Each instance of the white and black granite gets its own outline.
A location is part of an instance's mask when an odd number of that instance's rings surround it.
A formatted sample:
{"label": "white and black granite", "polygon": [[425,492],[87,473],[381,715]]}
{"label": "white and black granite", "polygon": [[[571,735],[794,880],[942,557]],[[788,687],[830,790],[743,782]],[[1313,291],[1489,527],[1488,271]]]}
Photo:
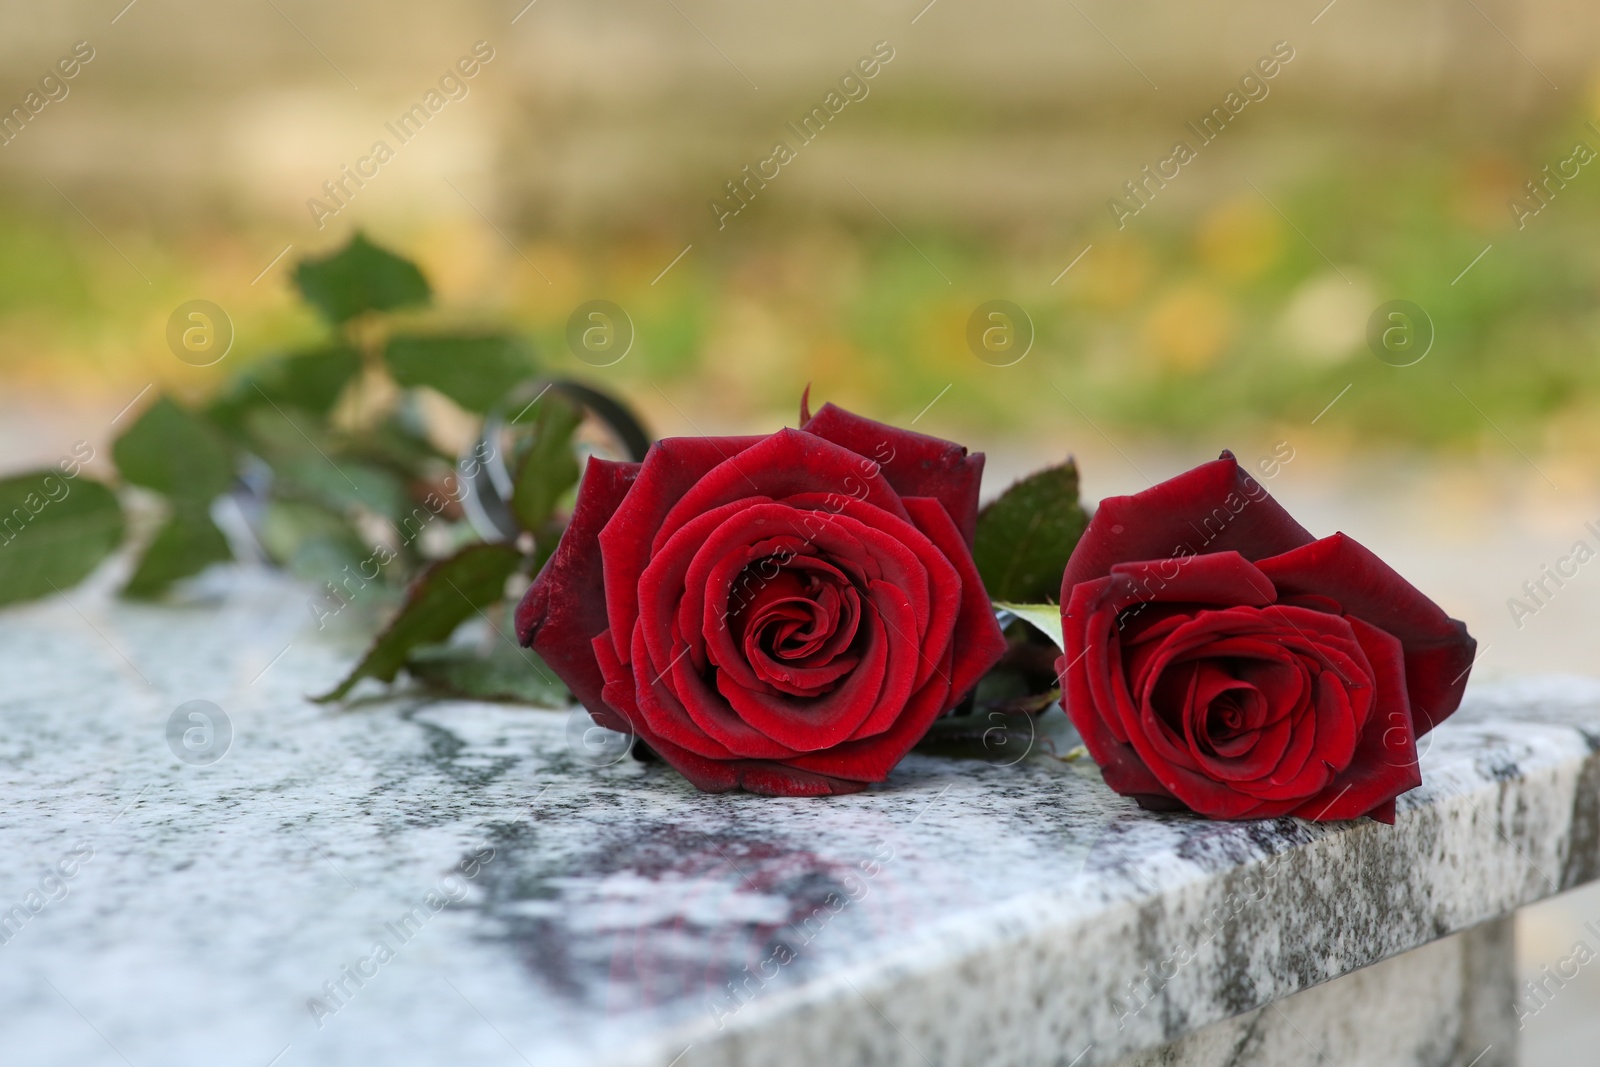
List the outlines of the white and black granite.
{"label": "white and black granite", "polygon": [[[565,713],[397,698],[334,711],[304,701],[346,668],[353,650],[314,631],[304,589],[254,573],[213,574],[189,607],[133,607],[91,590],[0,614],[0,1061],[41,1065],[539,1064],[544,1065],[1030,1064],[1197,1063],[1251,1027],[1261,1006],[1493,918],[1600,875],[1600,683],[1555,679],[1477,688],[1423,757],[1427,786],[1401,799],[1398,824],[1220,823],[1144,812],[1103,787],[1094,768],[1036,753],[984,762],[912,756],[882,788],[820,801],[698,794],[669,769],[628,760],[592,767]],[[1370,989],[1411,989],[1441,1013],[1469,1002],[1460,964],[1482,937],[1430,948],[1445,964],[1378,971],[1306,995],[1338,1005]],[[219,761],[168,742],[169,719],[188,700],[214,701],[231,723],[231,746]],[[1452,1063],[1470,1041],[1506,1030],[1498,995],[1438,1023],[1437,1063]],[[1292,1000],[1258,1015],[1294,1017]]]}

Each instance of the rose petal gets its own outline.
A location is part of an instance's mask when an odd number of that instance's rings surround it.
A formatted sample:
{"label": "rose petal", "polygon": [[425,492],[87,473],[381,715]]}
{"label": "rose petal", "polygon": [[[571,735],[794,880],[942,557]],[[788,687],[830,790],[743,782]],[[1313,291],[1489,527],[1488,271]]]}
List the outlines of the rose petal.
{"label": "rose petal", "polygon": [[633,723],[633,732],[695,787],[701,791],[719,793],[741,788],[776,796],[816,796],[854,793],[866,788],[867,782],[838,779],[768,761],[710,759],[675,745],[653,732],[639,714],[633,696],[633,681],[616,658],[610,638],[603,635],[595,640],[596,657],[607,673],[606,692],[611,705],[619,715]]}
{"label": "rose petal", "polygon": [[913,694],[918,655],[917,646],[895,636],[909,629],[911,610],[901,591],[888,582],[874,582],[868,591],[870,606],[867,611],[865,655],[856,672],[825,696],[813,698],[762,698],[730,684],[718,686],[739,714],[757,728],[800,751],[814,753],[830,749],[864,731],[863,724],[886,708],[899,713]]}
{"label": "rose petal", "polygon": [[901,713],[888,729],[877,735],[863,739],[847,741],[831,749],[785,761],[793,766],[843,778],[873,782],[883,781],[917,741],[921,740],[937,717],[950,706],[951,688],[942,680],[950,676],[952,651],[948,647],[944,657],[928,683],[908,700]]}
{"label": "rose petal", "polygon": [[984,454],[968,454],[965,446],[885,424],[848,412],[829,403],[808,419],[803,418],[802,429],[877,462],[882,477],[902,497],[920,497],[936,499],[954,523],[969,550],[974,540]]}
{"label": "rose petal", "polygon": [[1135,495],[1107,498],[1100,505],[1068,561],[1063,578],[1061,603],[1068,602],[1073,585],[1107,576],[1117,564],[1132,560],[1160,560],[1183,555],[1236,552],[1251,561],[1277,555],[1314,540],[1270,495],[1260,483],[1240,469],[1231,453],[1224,452],[1220,459],[1202,465]]}
{"label": "rose petal", "polygon": [[760,441],[759,437],[668,438],[653,443],[629,492],[626,507],[618,507],[598,535],[604,578],[604,602],[617,658],[625,664],[631,655],[633,625],[637,617],[636,599],[639,579],[650,559],[650,546],[662,520],[676,502],[709,470]]}
{"label": "rose petal", "polygon": [[[1076,586],[1072,601],[1063,611],[1065,648],[1055,667],[1063,689],[1063,705],[1108,785],[1123,795],[1170,798],[1170,794],[1142,761],[1121,730],[1119,716],[1099,714],[1096,691],[1101,681],[1120,674],[1116,611],[1103,597],[1110,578]],[[1117,698],[1108,692],[1106,699],[1113,702]]]}
{"label": "rose petal", "polygon": [[[923,497],[905,497],[904,504],[915,525],[940,551],[953,568],[960,583],[958,606],[950,634],[959,635],[951,665],[949,682],[952,705],[962,699],[999,660],[1007,647],[975,564],[961,537],[958,524],[950,519],[946,507],[934,508],[931,501]],[[935,575],[936,611],[953,591]],[[925,647],[937,648],[939,634],[930,629]]]}
{"label": "rose petal", "polygon": [[680,652],[668,660],[654,660],[641,623],[636,626],[633,660],[628,666],[633,671],[637,704],[642,717],[653,731],[684,748],[710,758],[734,758],[785,759],[797,752],[758,730],[734,712]]}
{"label": "rose petal", "polygon": [[[691,665],[680,666],[674,676],[688,680],[677,696],[691,719],[718,731],[715,738],[737,755],[773,755],[747,750],[755,743],[728,724],[722,713],[728,704],[740,720],[793,750],[812,751],[857,732],[879,732],[872,725],[862,726],[869,715],[892,721],[910,693],[923,685],[937,664],[921,651],[925,640],[940,650],[948,644],[959,608],[957,597],[934,596],[929,584],[937,579],[945,590],[960,582],[955,569],[915,526],[868,504],[846,499],[839,514],[800,511],[769,501],[748,507],[737,501],[693,520],[663,546],[641,579],[640,622],[652,661],[659,667],[676,655],[669,619],[678,590],[701,587],[697,578],[738,549],[759,538],[805,536],[816,551],[872,577],[868,584],[878,617],[889,630],[879,640],[888,659],[879,658],[870,644],[863,649],[873,665],[859,664],[860,682],[845,681],[833,692],[811,703],[787,698],[756,678],[724,629],[713,629],[708,640],[724,642],[732,664],[720,667],[714,684],[695,677]],[[639,700],[648,713],[658,710],[644,693]],[[684,634],[689,650],[703,637]],[[693,742],[675,737],[676,742],[694,750]]]}
{"label": "rose petal", "polygon": [[1464,691],[1477,644],[1463,623],[1452,618],[1369,550],[1341,532],[1271,558],[1261,560],[1259,565],[1284,595],[1325,597],[1341,604],[1342,612],[1362,619],[1397,638],[1404,649],[1406,685],[1418,732],[1424,734],[1457,710]]}
{"label": "rose petal", "polygon": [[1371,663],[1376,684],[1374,706],[1346,770],[1334,777],[1318,795],[1292,811],[1295,816],[1324,821],[1351,819],[1375,812],[1374,818],[1386,814],[1392,823],[1394,798],[1422,783],[1416,748],[1416,733],[1405,687],[1406,670],[1402,643],[1391,635],[1359,619],[1350,618],[1350,624]]}
{"label": "rose petal", "polygon": [[640,463],[619,463],[591,457],[585,469],[570,522],[555,550],[517,607],[515,625],[521,644],[531,647],[552,668],[599,724],[613,730],[626,730],[627,724],[614,714],[603,698],[604,678],[593,653],[592,639],[607,630],[602,562],[597,540],[601,528],[610,520],[638,477]]}
{"label": "rose petal", "polygon": [[782,503],[802,493],[839,501],[858,500],[904,519],[899,495],[878,474],[876,463],[843,447],[802,431],[785,429],[771,435],[707,471],[669,510],[652,538],[650,552],[655,555],[680,528],[700,514],[733,501],[763,496]]}

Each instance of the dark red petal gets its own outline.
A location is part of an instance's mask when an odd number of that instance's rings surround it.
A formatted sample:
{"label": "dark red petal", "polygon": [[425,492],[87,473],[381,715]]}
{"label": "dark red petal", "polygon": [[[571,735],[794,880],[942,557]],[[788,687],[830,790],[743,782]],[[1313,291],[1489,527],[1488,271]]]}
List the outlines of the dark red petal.
{"label": "dark red petal", "polygon": [[918,667],[916,646],[896,637],[894,632],[910,626],[911,609],[901,592],[887,582],[873,582],[864,624],[866,635],[863,658],[856,671],[826,696],[810,698],[765,695],[740,685],[731,673],[718,672],[717,688],[743,721],[798,753],[816,753],[830,749],[854,735],[870,717],[885,709],[899,713],[913,692],[913,679]]}
{"label": "dark red petal", "polygon": [[835,501],[834,510],[845,501],[857,500],[904,518],[898,494],[878,474],[877,464],[846,449],[799,430],[783,429],[763,439],[706,472],[674,502],[652,537],[650,552],[657,552],[681,527],[700,514],[733,501],[761,496],[780,502],[799,495],[819,495]]}
{"label": "dark red petal", "polygon": [[1424,734],[1457,710],[1465,687],[1477,644],[1463,623],[1452,618],[1369,550],[1341,532],[1259,562],[1260,569],[1274,582],[1282,596],[1316,596],[1336,600],[1345,612],[1397,637],[1404,651],[1406,686],[1418,734]]}
{"label": "dark red petal", "polygon": [[637,617],[637,582],[650,560],[650,547],[664,517],[685,493],[714,467],[762,440],[758,437],[665,438],[652,445],[639,471],[625,507],[618,507],[597,536],[604,575],[604,604],[618,660],[626,663],[631,655],[633,623]]}
{"label": "dark red petal", "polygon": [[[907,497],[903,502],[915,525],[938,548],[953,567],[960,582],[959,606],[951,639],[954,646],[949,682],[952,707],[1002,658],[1007,646],[970,552],[958,538],[962,533],[944,508],[935,508],[932,501],[921,497]],[[941,601],[955,592],[941,580],[937,570],[929,568],[935,584],[935,594]],[[937,645],[930,633],[930,647]]]}
{"label": "dark red petal", "polygon": [[1378,822],[1388,825],[1394,825],[1396,818],[1396,802],[1392,799],[1375,807],[1366,813],[1367,816]]}
{"label": "dark red petal", "polygon": [[744,502],[734,502],[699,515],[670,542],[665,550],[654,555],[641,575],[635,593],[636,616],[635,624],[642,632],[653,662],[662,670],[684,649],[696,670],[703,670],[706,663],[705,635],[692,616],[685,618],[679,612],[680,604],[690,596],[684,578],[698,550],[737,524],[747,512]]}
{"label": "dark red petal", "polygon": [[836,795],[857,792],[866,787],[866,782],[832,778],[818,773],[798,770],[776,762],[742,759],[721,760],[708,758],[671,743],[651,729],[638,710],[632,674],[616,659],[609,635],[601,634],[594,641],[595,655],[606,677],[605,694],[610,706],[646,744],[697,788],[706,792],[724,792],[740,788],[769,795],[796,796]]}
{"label": "dark red petal", "polygon": [[803,770],[786,763],[749,761],[739,764],[739,785],[749,792],[763,795],[789,797],[803,797],[852,794],[868,788],[869,781],[850,780]]}
{"label": "dark red petal", "polygon": [[878,735],[859,740],[848,741],[831,749],[784,761],[789,765],[833,776],[869,782],[882,781],[907,753],[927,732],[934,720],[950,706],[950,689],[943,679],[949,677],[951,653],[947,648],[942,662],[928,683],[912,696],[889,729]]}
{"label": "dark red petal", "polygon": [[853,641],[859,627],[854,611],[848,611],[848,629],[841,625],[841,606],[860,603],[854,589],[846,590],[848,596],[824,587],[816,600],[804,595],[769,602],[761,607],[760,614],[743,625],[743,650],[745,661],[762,682],[790,696],[811,697],[825,695],[840,678],[852,671],[860,656],[840,653]]}
{"label": "dark red petal", "polygon": [[[1070,687],[1071,677],[1063,679],[1067,711],[1072,717],[1099,715],[1115,742],[1129,743],[1126,722],[1137,721],[1138,710],[1124,680],[1122,657],[1123,627],[1140,612],[1121,613],[1144,602],[1259,606],[1272,602],[1271,583],[1237,553],[1220,553],[1212,555],[1119,564],[1111,575],[1070,588],[1062,606],[1063,631],[1068,644],[1064,649],[1069,665],[1084,658],[1081,694]],[[1167,626],[1188,624],[1192,613],[1163,619]]]}
{"label": "dark red petal", "polygon": [[[724,717],[728,704],[740,720],[792,751],[812,751],[858,732],[880,732],[895,718],[911,693],[926,684],[948,644],[961,607],[958,571],[915,525],[870,505],[846,498],[839,513],[800,511],[782,504],[733,502],[693,519],[667,542],[639,582],[640,626],[651,662],[659,669],[687,648],[686,663],[674,668],[674,688],[686,714],[734,754],[771,758],[780,756],[757,745]],[[873,639],[887,651],[887,667],[873,668],[874,643],[865,646],[868,659],[830,695],[811,701],[778,695],[754,676],[719,618],[680,635],[680,628],[700,621],[676,611],[676,598],[683,597],[687,573],[694,588],[730,555],[759,540],[804,535],[821,557],[868,576],[867,589],[886,631]],[[718,671],[715,690],[696,675],[694,649],[709,640],[729,662]],[[670,715],[673,701],[656,701],[641,690],[640,705],[651,715]],[[703,590],[710,603],[721,602],[722,590]],[[700,751],[694,740],[675,737],[675,742]],[[991,611],[984,620],[998,634]]]}
{"label": "dark red petal", "polygon": [[1372,666],[1376,690],[1373,708],[1348,766],[1317,795],[1290,812],[1299,817],[1323,821],[1353,819],[1376,810],[1380,816],[1395,797],[1422,783],[1415,745],[1416,734],[1405,691],[1405,669],[1402,647],[1397,639],[1359,619],[1348,619]]}
{"label": "dark red petal", "polygon": [[1130,745],[1117,715],[1104,715],[1095,695],[1096,681],[1121,677],[1115,610],[1103,602],[1093,611],[1090,604],[1101,600],[1110,578],[1078,586],[1072,603],[1063,612],[1065,648],[1055,667],[1063,688],[1063,705],[1109,787],[1125,795],[1171,796]]}
{"label": "dark red petal", "polygon": [[1261,607],[1274,602],[1276,595],[1272,582],[1254,565],[1236,552],[1229,551],[1177,559],[1132,561],[1115,564],[1109,571],[1111,583],[1106,590],[1118,612],[1141,602],[1194,604],[1217,608],[1235,606]]}
{"label": "dark red petal", "polygon": [[1159,560],[1176,556],[1235,551],[1252,561],[1276,555],[1312,541],[1312,535],[1297,523],[1255,479],[1240,469],[1231,454],[1221,457],[1134,495],[1104,499],[1070,558],[1064,574],[1061,601],[1067,603],[1073,585],[1106,576],[1115,564],[1136,560]]}
{"label": "dark red petal", "polygon": [[975,535],[980,483],[984,462],[983,453],[969,455],[962,445],[881,423],[852,413],[828,403],[809,419],[803,419],[802,430],[828,440],[877,463],[883,477],[901,497],[926,497],[938,500],[970,549]]}
{"label": "dark red petal", "polygon": [[[1254,781],[1230,780],[1231,789],[1260,801],[1297,803],[1315,792],[1349,764],[1373,700],[1373,674],[1367,656],[1346,619],[1311,610],[1272,605],[1262,609],[1241,608],[1202,612],[1162,643],[1168,655],[1227,658],[1264,654],[1253,637],[1275,634],[1277,643],[1313,670],[1313,686],[1308,707],[1297,707],[1296,735],[1289,743],[1293,756],[1282,766],[1263,767],[1261,776]],[[1148,710],[1144,716],[1145,728],[1129,737],[1148,763],[1163,760],[1173,766],[1174,778],[1165,782],[1169,789],[1196,810],[1212,816],[1216,790],[1179,772],[1195,771],[1210,779],[1216,777],[1204,763],[1170,751],[1172,745],[1152,728]],[[1309,739],[1312,745],[1307,759],[1301,756]],[[1242,642],[1233,632],[1252,639]]]}
{"label": "dark red petal", "polygon": [[607,630],[602,563],[597,538],[602,527],[611,519],[638,476],[641,464],[616,462],[590,457],[581,482],[571,520],[556,549],[516,609],[515,624],[520,641],[537,652],[602,726],[621,731],[628,725],[612,712],[603,699],[604,678],[595,660],[591,640]]}
{"label": "dark red petal", "polygon": [[[749,609],[764,584],[779,575],[782,568],[802,564],[849,584],[853,579],[827,561],[801,554],[812,549],[803,539],[780,535],[749,546],[742,555],[734,548],[718,559],[707,553],[698,553],[685,576],[682,602],[678,609],[677,625],[684,634],[698,628],[705,642],[704,661],[697,661],[697,667],[712,666],[735,677],[739,684],[757,692],[776,694],[780,691],[757,676],[743,655],[740,637],[731,620]],[[847,624],[848,633],[840,634],[847,646],[860,622],[859,614]]]}
{"label": "dark red petal", "polygon": [[712,759],[736,758],[784,759],[797,752],[765,735],[740,718],[680,653],[668,661],[654,661],[644,634],[644,625],[637,625],[632,663],[627,666],[634,672],[635,695],[640,713],[650,729],[680,746]]}

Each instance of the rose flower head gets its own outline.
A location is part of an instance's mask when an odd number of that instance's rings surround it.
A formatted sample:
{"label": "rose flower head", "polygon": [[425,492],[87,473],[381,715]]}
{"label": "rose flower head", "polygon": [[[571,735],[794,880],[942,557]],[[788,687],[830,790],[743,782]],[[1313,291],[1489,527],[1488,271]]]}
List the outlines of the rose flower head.
{"label": "rose flower head", "polygon": [[1150,808],[1190,810],[1214,818],[1394,819],[1395,797],[1421,783],[1416,742],[1460,705],[1476,643],[1457,622],[1364,547],[1343,534],[1314,539],[1225,451],[1220,458],[1137,494],[1104,500],[1068,562],[1061,592],[1065,652],[1058,664],[1065,708],[1110,787]]}
{"label": "rose flower head", "polygon": [[590,458],[568,529],[516,612],[519,636],[551,666],[602,727],[632,732],[700,789],[792,796],[849,793],[883,780],[938,716],[954,707],[1002,655],[1005,645],[971,555],[983,459],[950,442],[886,426],[827,404],[812,417],[802,402],[801,427],[764,436],[675,438],[655,442],[641,464]]}

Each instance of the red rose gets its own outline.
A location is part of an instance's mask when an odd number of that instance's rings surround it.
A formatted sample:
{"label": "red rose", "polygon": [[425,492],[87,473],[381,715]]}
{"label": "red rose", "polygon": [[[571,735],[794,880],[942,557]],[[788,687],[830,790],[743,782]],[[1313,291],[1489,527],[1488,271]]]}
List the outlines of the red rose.
{"label": "red rose", "polygon": [[1343,534],[1315,540],[1225,451],[1220,458],[1138,494],[1104,500],[1068,563],[1062,585],[1064,655],[1058,663],[1066,708],[1109,786],[1150,808],[1186,808],[1214,818],[1394,819],[1394,798],[1421,783],[1415,741],[1458,707],[1476,647],[1467,630],[1366,549]]}
{"label": "red rose", "polygon": [[675,438],[656,442],[642,464],[590,459],[569,528],[517,611],[518,634],[544,658],[603,727],[632,732],[704,791],[746,790],[775,795],[852,793],[884,778],[941,714],[953,707],[1002,654],[1005,646],[971,555],[983,458],[951,443],[882,425],[828,405],[810,418],[802,405],[802,427],[762,437]]}

